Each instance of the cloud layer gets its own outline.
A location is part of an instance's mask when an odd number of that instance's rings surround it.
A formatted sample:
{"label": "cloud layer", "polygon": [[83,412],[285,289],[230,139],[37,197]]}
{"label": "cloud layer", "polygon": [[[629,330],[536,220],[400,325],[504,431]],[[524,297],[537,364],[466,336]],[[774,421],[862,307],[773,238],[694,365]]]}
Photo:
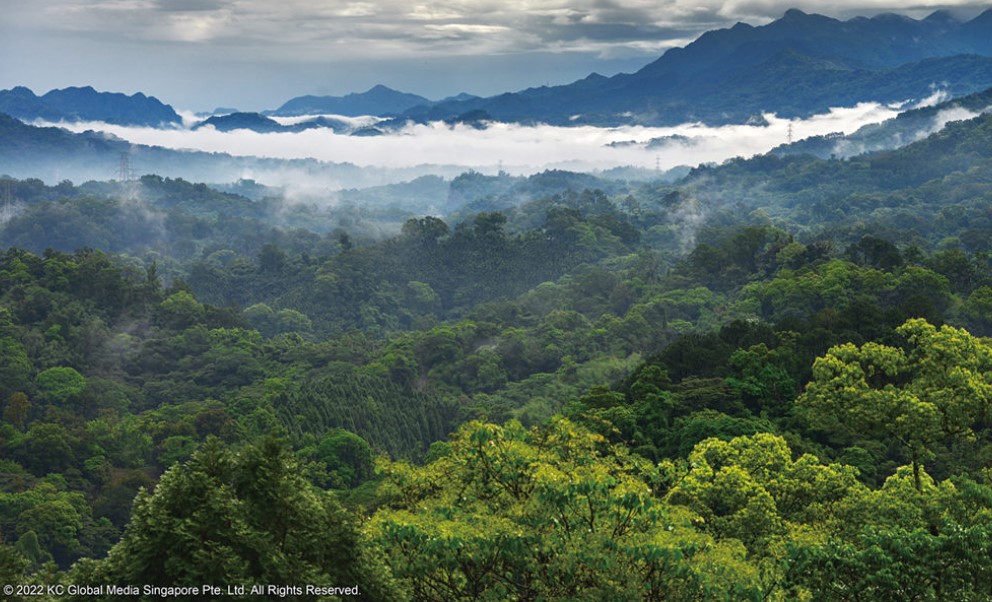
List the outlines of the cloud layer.
{"label": "cloud layer", "polygon": [[353,137],[322,129],[291,133],[262,134],[245,130],[221,133],[212,128],[163,130],[85,123],[63,125],[77,132],[96,128],[133,142],[176,149],[188,149],[289,159],[312,158],[332,162],[347,162],[369,167],[408,168],[426,164],[451,165],[493,173],[499,166],[514,174],[528,174],[551,168],[593,170],[624,166],[667,169],[677,166],[721,161],[736,156],[751,156],[787,142],[791,125],[793,139],[836,132],[849,133],[866,124],[881,121],[897,114],[897,109],[871,102],[848,108],[841,108],[804,120],[785,120],[766,114],[767,125],[742,125],[711,127],[695,124],[661,128],[629,127],[618,128],[533,126],[497,123],[482,131],[466,126],[449,127],[443,124],[411,125],[395,133],[374,137]]}
{"label": "cloud layer", "polygon": [[743,21],[760,24],[778,17],[790,6],[840,17],[892,10],[921,16],[940,8],[977,9],[984,4],[968,0],[923,1],[910,6],[889,0],[841,0],[828,5],[810,0],[739,0],[728,2],[709,0],[457,0],[409,2],[405,0],[348,1],[343,0],[133,0],[32,0],[34,24],[90,36],[152,42],[203,43],[238,46],[239,50],[266,53],[283,50],[295,58],[330,61],[414,53],[421,56],[447,55],[451,52],[474,55],[543,51],[598,52],[611,55],[624,50],[647,54],[693,39],[701,32]]}

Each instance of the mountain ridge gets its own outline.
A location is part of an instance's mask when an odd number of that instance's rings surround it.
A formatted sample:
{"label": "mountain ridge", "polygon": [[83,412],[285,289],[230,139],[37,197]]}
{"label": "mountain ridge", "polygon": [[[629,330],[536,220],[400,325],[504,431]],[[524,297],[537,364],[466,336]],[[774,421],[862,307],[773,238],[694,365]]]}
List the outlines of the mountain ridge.
{"label": "mountain ridge", "polygon": [[[685,121],[702,120],[711,125],[740,122],[767,111],[790,117],[807,116],[850,101],[900,101],[921,96],[934,82],[930,61],[942,58],[953,77],[947,81],[949,92],[955,95],[973,93],[992,85],[992,8],[964,23],[940,17],[920,20],[886,14],[843,21],[790,8],[779,20],[757,27],[741,23],[729,28],[706,32],[685,47],[671,49],[635,73],[620,74],[607,78],[587,78],[562,86],[532,88],[485,98],[417,107],[403,114],[396,122],[446,120],[469,111],[483,110],[498,120],[597,125],[673,125]],[[750,80],[764,79],[776,69],[774,85],[749,85]],[[785,69],[788,58],[808,63]],[[825,86],[833,91],[829,96],[817,93]],[[791,94],[791,107],[780,100]],[[808,72],[809,64],[816,64],[815,73]],[[836,92],[846,86],[847,94]]]}
{"label": "mountain ridge", "polygon": [[40,119],[48,121],[101,121],[114,124],[159,127],[163,125],[178,125],[183,121],[173,108],[154,97],[140,92],[130,95],[114,92],[100,92],[90,86],[53,89],[40,97],[23,85],[12,89],[0,91],[0,112],[28,121]]}
{"label": "mountain ridge", "polygon": [[313,114],[331,114],[355,117],[368,115],[385,116],[393,116],[419,105],[432,103],[429,99],[418,95],[398,91],[381,84],[379,84],[364,92],[347,94],[343,96],[320,96],[308,95],[292,98],[276,109],[262,112],[262,115],[271,116],[292,117]]}
{"label": "mountain ridge", "polygon": [[[786,118],[803,117],[866,101],[897,102],[927,97],[935,84],[956,97],[992,87],[992,7],[968,21],[959,21],[950,13],[939,10],[920,20],[891,13],[845,20],[789,8],[781,18],[759,27],[740,22],[731,27],[706,32],[685,47],[673,48],[639,70],[607,77],[594,73],[567,85],[534,87],[484,98],[463,94],[436,101],[379,84],[363,92],[338,96],[298,96],[250,121],[242,114],[227,119],[231,124],[240,120],[256,131],[277,131],[276,127],[259,117],[334,114],[345,116],[373,115],[392,118],[381,127],[401,127],[408,122],[478,123],[487,120],[533,124],[616,126],[621,125],[663,126],[698,121],[713,125],[746,123],[770,112]],[[88,87],[53,90],[40,97],[22,86],[0,92],[0,111],[27,121],[103,121],[122,125],[169,126],[182,123],[173,108],[150,96],[100,92]]]}

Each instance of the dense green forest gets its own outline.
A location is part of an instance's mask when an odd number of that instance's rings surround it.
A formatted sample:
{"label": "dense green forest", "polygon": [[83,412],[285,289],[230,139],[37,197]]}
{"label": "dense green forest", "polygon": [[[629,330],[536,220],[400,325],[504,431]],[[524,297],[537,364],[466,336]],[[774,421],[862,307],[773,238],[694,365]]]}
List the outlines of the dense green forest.
{"label": "dense green forest", "polygon": [[[0,582],[24,585],[4,599],[121,599],[109,586],[201,589],[137,591],[130,599],[203,599],[205,585],[248,587],[227,597],[257,598],[250,586],[286,586],[263,595],[288,599],[345,598],[349,587],[374,600],[982,600],[992,599],[992,191],[992,117],[977,117],[900,149],[845,159],[768,155],[697,168],[678,181],[632,182],[555,170],[526,177],[466,173],[448,182],[435,178],[364,193],[354,191],[324,203],[295,203],[245,182],[226,190],[150,175],[125,183],[1,179],[8,202],[0,242]],[[401,203],[404,192],[439,210],[432,217]]]}

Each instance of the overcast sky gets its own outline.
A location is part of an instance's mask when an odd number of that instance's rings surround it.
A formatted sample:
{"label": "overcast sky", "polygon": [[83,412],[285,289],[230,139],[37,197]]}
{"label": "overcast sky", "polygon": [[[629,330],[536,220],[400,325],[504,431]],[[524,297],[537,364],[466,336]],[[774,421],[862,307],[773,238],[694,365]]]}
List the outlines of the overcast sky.
{"label": "overcast sky", "polygon": [[363,91],[378,83],[437,99],[463,91],[485,96],[537,85],[568,83],[595,71],[605,75],[634,71],[661,55],[667,48],[686,45],[705,30],[732,26],[737,20],[759,26],[781,16],[790,6],[839,18],[895,11],[919,18],[939,9],[952,9],[967,18],[988,7],[988,2],[956,1],[911,3],[888,0],[842,0],[828,4],[806,0],[741,0],[723,3],[710,0],[377,0],[366,1],[326,0],[0,0],[0,89],[25,85],[40,94],[57,87],[91,85],[100,90],[149,93],[179,109],[208,110],[221,106],[249,110],[273,108],[301,94],[337,95]]}

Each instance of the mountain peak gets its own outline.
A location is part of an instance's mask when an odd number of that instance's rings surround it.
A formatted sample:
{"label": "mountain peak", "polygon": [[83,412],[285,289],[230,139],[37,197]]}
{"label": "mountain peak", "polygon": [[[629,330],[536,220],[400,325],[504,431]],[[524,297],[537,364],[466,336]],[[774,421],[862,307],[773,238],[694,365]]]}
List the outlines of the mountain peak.
{"label": "mountain peak", "polygon": [[179,123],[181,119],[170,106],[162,103],[157,99],[139,92],[129,97],[122,93],[100,92],[89,86],[77,86],[51,90],[39,97],[26,87],[19,86],[9,91],[0,91],[0,109],[21,119],[43,119],[51,121],[101,121],[125,125],[147,125],[155,127],[165,123]]}
{"label": "mountain peak", "polygon": [[97,92],[92,86],[88,85],[83,87],[75,86],[70,86],[60,90],[53,90],[49,92],[49,94],[61,92],[66,93],[78,93],[93,94],[97,94]]}
{"label": "mountain peak", "polygon": [[292,116],[326,114],[333,114],[351,116],[371,115],[388,116],[397,114],[416,106],[430,104],[429,100],[414,94],[402,92],[381,84],[378,84],[364,92],[358,93],[350,93],[340,97],[334,96],[304,96],[292,98],[277,109],[263,112],[267,115]]}
{"label": "mountain peak", "polygon": [[984,25],[992,24],[992,8],[988,8],[971,20],[968,24],[973,26]]}
{"label": "mountain peak", "polygon": [[34,98],[36,96],[32,90],[24,86],[16,86],[9,91],[11,94],[22,97],[29,97]]}
{"label": "mountain peak", "polygon": [[825,28],[834,27],[843,22],[818,13],[807,13],[795,8],[791,8],[786,11],[780,19],[771,23],[764,27],[771,27],[772,30],[784,31],[790,31],[821,30]]}
{"label": "mountain peak", "polygon": [[930,14],[930,15],[923,19],[923,22],[932,24],[937,23],[959,23],[958,19],[949,11],[945,9],[940,9]]}

